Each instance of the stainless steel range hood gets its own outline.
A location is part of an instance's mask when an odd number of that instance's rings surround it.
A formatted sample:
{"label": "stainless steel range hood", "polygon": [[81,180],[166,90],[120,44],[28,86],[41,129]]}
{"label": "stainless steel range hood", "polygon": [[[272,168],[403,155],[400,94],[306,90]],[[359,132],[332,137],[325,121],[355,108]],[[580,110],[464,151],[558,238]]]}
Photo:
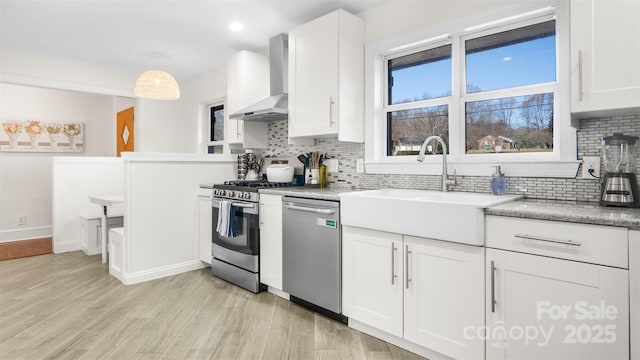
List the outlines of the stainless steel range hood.
{"label": "stainless steel range hood", "polygon": [[236,119],[248,121],[271,121],[287,119],[288,115],[288,36],[285,34],[281,34],[269,39],[270,94],[271,96],[234,113],[229,116],[232,119]]}

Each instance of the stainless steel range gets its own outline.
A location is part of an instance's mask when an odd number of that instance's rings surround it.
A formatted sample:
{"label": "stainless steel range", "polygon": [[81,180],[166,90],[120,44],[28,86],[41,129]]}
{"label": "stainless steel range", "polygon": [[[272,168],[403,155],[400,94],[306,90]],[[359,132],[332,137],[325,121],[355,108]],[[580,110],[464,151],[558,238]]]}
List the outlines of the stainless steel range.
{"label": "stainless steel range", "polygon": [[[260,180],[250,181],[239,180],[213,185],[212,210],[213,234],[211,270],[212,274],[255,293],[265,290],[260,284],[259,265],[260,236],[259,231],[259,189],[278,187],[296,186],[292,183],[272,183]],[[229,216],[235,219],[235,237],[216,231],[221,206],[223,201],[229,201],[232,208]]]}

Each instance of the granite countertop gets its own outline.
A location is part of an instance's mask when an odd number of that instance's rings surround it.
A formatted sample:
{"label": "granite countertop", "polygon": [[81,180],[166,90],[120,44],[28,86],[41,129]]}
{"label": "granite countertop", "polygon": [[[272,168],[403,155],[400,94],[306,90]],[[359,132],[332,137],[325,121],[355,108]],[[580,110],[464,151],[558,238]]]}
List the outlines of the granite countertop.
{"label": "granite countertop", "polygon": [[640,230],[640,209],[621,208],[611,207],[602,207],[595,203],[545,200],[529,199],[523,199],[487,208],[484,213],[487,215],[495,215],[557,221],[624,227],[634,230]]}
{"label": "granite countertop", "polygon": [[323,200],[340,201],[340,194],[359,190],[349,187],[342,187],[330,186],[326,188],[298,186],[293,187],[260,189],[258,193],[265,194],[272,194],[288,196],[292,196],[315,199]]}

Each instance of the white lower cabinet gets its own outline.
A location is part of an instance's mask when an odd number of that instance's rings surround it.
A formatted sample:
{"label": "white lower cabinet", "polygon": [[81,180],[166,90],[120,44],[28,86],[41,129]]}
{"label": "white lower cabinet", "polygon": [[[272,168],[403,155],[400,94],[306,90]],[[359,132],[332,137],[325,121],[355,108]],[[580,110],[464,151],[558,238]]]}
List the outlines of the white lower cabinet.
{"label": "white lower cabinet", "polygon": [[630,321],[630,328],[631,360],[640,360],[640,231],[629,231],[629,281]]}
{"label": "white lower cabinet", "polygon": [[260,194],[259,214],[260,232],[260,282],[278,290],[282,290],[283,286],[283,256],[282,239],[283,235],[282,228],[283,219],[282,210],[282,195]]}
{"label": "white lower cabinet", "polygon": [[465,336],[465,328],[481,328],[484,324],[484,248],[439,241],[352,227],[343,226],[342,234],[343,250],[343,313],[350,318],[436,352],[453,358],[484,359],[484,339]]}
{"label": "white lower cabinet", "polygon": [[486,267],[486,318],[487,332],[486,349],[487,359],[629,359],[630,338],[629,313],[629,276],[631,267],[629,233],[626,228],[543,220],[522,219],[511,217],[487,216]]}
{"label": "white lower cabinet", "polygon": [[457,359],[484,359],[484,340],[473,335],[476,331],[484,327],[484,248],[475,246],[404,236],[405,293],[404,298],[404,338],[422,346]]}
{"label": "white lower cabinet", "polygon": [[487,277],[487,306],[486,311],[487,331],[486,352],[489,359],[629,359],[629,314],[628,270],[495,249],[487,249],[486,267]]}
{"label": "white lower cabinet", "polygon": [[197,233],[199,248],[199,257],[202,262],[210,265],[212,256],[212,221],[213,223],[212,214],[212,203],[209,195],[198,195]]}
{"label": "white lower cabinet", "polygon": [[342,226],[342,233],[343,257],[342,261],[343,281],[343,314],[349,317],[398,337],[403,337],[403,289],[404,277],[401,261],[403,235],[346,226]]}

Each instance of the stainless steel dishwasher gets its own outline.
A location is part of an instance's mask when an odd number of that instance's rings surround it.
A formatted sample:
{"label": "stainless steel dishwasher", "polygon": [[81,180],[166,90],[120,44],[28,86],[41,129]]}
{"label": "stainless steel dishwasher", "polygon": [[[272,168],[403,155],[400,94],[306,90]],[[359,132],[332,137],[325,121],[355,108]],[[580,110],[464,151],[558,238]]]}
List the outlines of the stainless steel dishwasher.
{"label": "stainless steel dishwasher", "polygon": [[284,196],[283,205],[283,290],[291,295],[291,300],[338,320],[343,322],[347,319],[340,315],[341,311],[341,248],[339,202],[291,197]]}

